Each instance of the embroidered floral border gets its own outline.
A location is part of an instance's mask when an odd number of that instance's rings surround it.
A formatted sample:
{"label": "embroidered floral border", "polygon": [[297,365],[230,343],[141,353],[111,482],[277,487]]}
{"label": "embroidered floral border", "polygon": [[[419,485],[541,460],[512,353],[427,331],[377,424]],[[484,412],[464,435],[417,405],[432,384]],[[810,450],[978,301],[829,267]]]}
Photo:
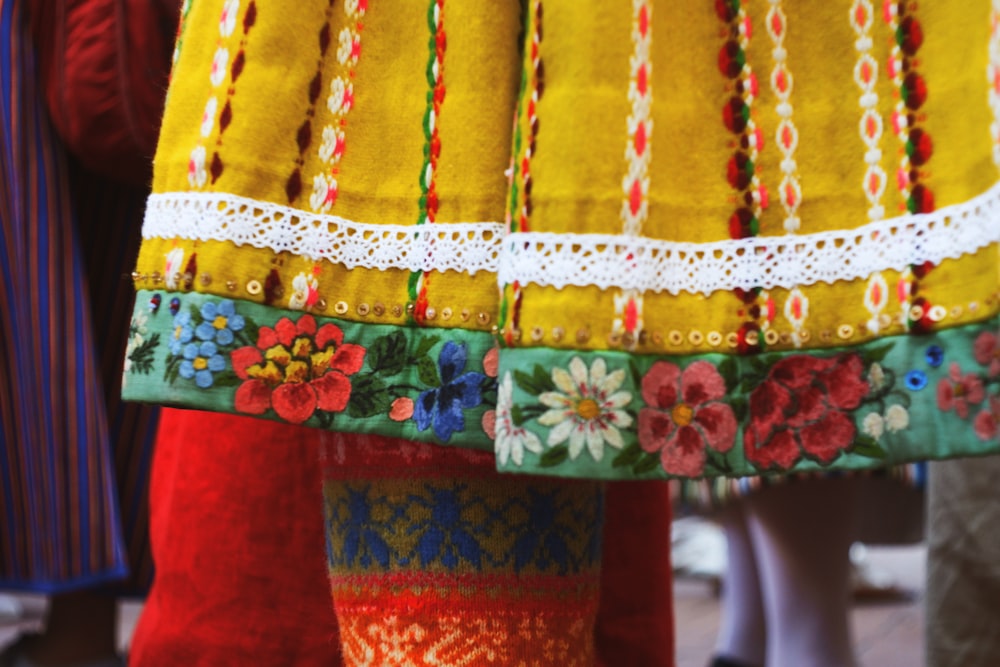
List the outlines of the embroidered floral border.
{"label": "embroidered floral border", "polygon": [[204,295],[140,291],[137,296],[124,365],[123,394],[124,399],[254,416],[329,430],[368,433],[484,449],[492,446],[482,426],[487,409],[495,405],[497,354],[491,334],[478,332],[409,329],[385,325],[359,324]]}
{"label": "embroidered floral border", "polygon": [[500,358],[497,410],[493,419],[499,470],[606,479],[732,477],[798,471],[864,469],[917,460],[993,453],[1000,445],[1000,319],[928,335],[888,337],[860,347],[739,357],[715,354],[644,358],[610,351],[598,354],[542,349],[505,349]]}
{"label": "embroidered floral border", "polygon": [[791,471],[862,469],[916,460],[987,454],[1000,449],[1000,319],[925,335],[886,337],[860,347],[746,356],[708,354],[667,357],[610,352],[593,353],[539,348],[496,350],[491,334],[453,329],[422,329],[349,322],[204,295],[139,291],[124,364],[123,397],[134,400],[256,416],[335,431],[367,433],[495,451],[499,470],[585,478],[617,479],[755,475]]}

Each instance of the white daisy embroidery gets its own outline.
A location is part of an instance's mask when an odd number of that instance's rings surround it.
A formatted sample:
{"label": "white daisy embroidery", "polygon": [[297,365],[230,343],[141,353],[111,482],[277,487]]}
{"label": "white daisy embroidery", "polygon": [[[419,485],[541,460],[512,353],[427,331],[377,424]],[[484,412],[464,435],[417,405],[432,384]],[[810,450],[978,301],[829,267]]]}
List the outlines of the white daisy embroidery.
{"label": "white daisy embroidery", "polygon": [[543,449],[540,439],[533,433],[515,424],[512,411],[513,405],[513,381],[510,373],[506,373],[498,388],[495,431],[495,453],[500,464],[505,464],[510,461],[519,466],[523,465],[524,449],[540,455]]}
{"label": "white daisy embroidery", "polygon": [[602,461],[605,443],[618,450],[625,446],[619,429],[629,427],[633,421],[633,417],[621,409],[632,401],[630,392],[618,391],[625,378],[625,371],[620,369],[608,374],[604,359],[597,358],[589,369],[581,358],[575,356],[569,364],[569,371],[559,368],[552,369],[552,379],[559,391],[544,392],[539,397],[539,401],[550,409],[538,418],[540,424],[553,427],[548,436],[547,443],[550,447],[569,440],[569,457],[575,460],[586,446],[594,460]]}

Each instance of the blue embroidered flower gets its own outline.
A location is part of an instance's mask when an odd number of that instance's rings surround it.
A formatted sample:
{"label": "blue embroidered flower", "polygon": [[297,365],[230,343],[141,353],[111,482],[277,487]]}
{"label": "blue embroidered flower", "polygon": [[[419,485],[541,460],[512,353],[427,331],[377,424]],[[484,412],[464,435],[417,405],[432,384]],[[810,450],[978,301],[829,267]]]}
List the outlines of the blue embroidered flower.
{"label": "blue embroidered flower", "polygon": [[244,317],[236,313],[234,303],[228,300],[222,300],[217,303],[208,301],[202,305],[200,313],[203,320],[197,327],[195,333],[198,338],[204,341],[214,341],[221,345],[229,345],[233,343],[234,333],[243,329],[245,325]]}
{"label": "blue embroidered flower", "polygon": [[225,370],[226,364],[224,357],[218,353],[216,345],[210,341],[200,343],[190,343],[185,346],[183,353],[184,359],[181,363],[178,370],[179,375],[186,379],[194,379],[197,386],[201,388],[207,388],[213,385],[214,378],[213,373]]}
{"label": "blue embroidered flower", "polygon": [[185,345],[191,341],[194,335],[194,329],[191,322],[191,313],[183,309],[175,315],[173,321],[173,332],[170,339],[169,346],[170,353],[174,356],[178,356],[182,354]]}
{"label": "blue embroidered flower", "polygon": [[907,388],[913,391],[917,391],[921,390],[927,386],[928,380],[926,373],[918,370],[910,370],[905,376],[905,384]]}
{"label": "blue embroidered flower", "polygon": [[441,383],[439,387],[422,392],[415,401],[413,417],[418,429],[422,431],[433,425],[434,434],[442,441],[448,441],[455,431],[464,431],[464,418],[463,409],[474,408],[482,403],[481,386],[485,379],[485,375],[477,372],[462,373],[467,362],[467,351],[465,345],[449,341],[443,347],[438,362]]}

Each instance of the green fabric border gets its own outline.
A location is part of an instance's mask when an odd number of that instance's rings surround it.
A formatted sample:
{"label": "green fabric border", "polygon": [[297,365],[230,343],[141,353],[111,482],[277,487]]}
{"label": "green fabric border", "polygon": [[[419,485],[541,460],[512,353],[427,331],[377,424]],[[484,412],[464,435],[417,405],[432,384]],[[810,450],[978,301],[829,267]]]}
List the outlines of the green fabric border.
{"label": "green fabric border", "polygon": [[[122,395],[124,399],[235,414],[244,414],[333,431],[365,433],[488,450],[493,444],[482,428],[483,415],[495,404],[495,380],[483,367],[492,361],[495,376],[496,358],[495,341],[490,333],[459,330],[425,329],[358,323],[195,293],[186,294],[140,290],[137,295],[126,356]],[[276,344],[276,327],[300,340],[311,353],[331,355],[330,367],[304,372],[306,381],[277,393],[277,384],[270,393],[259,383],[249,389],[247,372],[240,370],[256,353]],[[201,358],[200,376],[185,377],[184,361]],[[331,326],[344,334],[339,345],[331,336],[337,337]],[[232,316],[217,322],[221,309],[230,312]],[[198,386],[199,378],[210,377],[210,386]],[[350,394],[344,405],[344,387],[350,385]],[[296,329],[315,329],[312,335]],[[254,406],[254,412],[245,411],[248,404]],[[265,399],[271,402],[260,412]]]}
{"label": "green fabric border", "polygon": [[[544,349],[507,349],[500,354],[497,452],[500,471],[605,479],[650,479],[748,476],[775,473],[866,469],[919,460],[985,455],[1000,450],[997,427],[1000,416],[1000,317],[986,322],[925,335],[888,337],[859,347],[741,357],[714,353],[671,357],[631,355],[612,351],[590,353]],[[738,425],[729,449],[720,452],[701,439],[702,468],[698,470],[697,455],[671,458],[670,466],[688,468],[683,474],[668,474],[662,448],[646,451],[639,445],[640,415],[645,411],[647,424],[666,424],[681,398],[671,402],[671,389],[681,393],[683,372],[697,362],[708,362],[690,373],[705,382],[724,382],[724,394],[701,405],[717,404],[714,415],[729,408]],[[577,379],[596,387],[595,374],[605,380],[605,415],[621,409],[632,423],[619,430],[620,448],[603,440],[598,460],[585,445],[574,453],[564,432],[553,437],[559,416],[550,410],[564,392],[555,380],[556,369],[568,370],[576,363]],[[783,403],[792,412],[797,400],[811,406],[820,418],[797,429],[769,429],[763,420],[752,423],[749,404],[753,400],[756,408]],[[799,442],[795,460],[756,465],[748,456],[747,429],[752,427],[759,443]],[[666,409],[657,410],[643,396],[643,380],[660,389]],[[821,442],[818,433],[828,437],[833,451],[817,456],[800,444]],[[955,374],[965,398],[954,396]],[[661,364],[659,374],[648,375],[656,362]],[[674,365],[677,372],[666,370],[662,364]],[[662,446],[668,437],[652,438]],[[859,398],[862,382],[866,394]]]}

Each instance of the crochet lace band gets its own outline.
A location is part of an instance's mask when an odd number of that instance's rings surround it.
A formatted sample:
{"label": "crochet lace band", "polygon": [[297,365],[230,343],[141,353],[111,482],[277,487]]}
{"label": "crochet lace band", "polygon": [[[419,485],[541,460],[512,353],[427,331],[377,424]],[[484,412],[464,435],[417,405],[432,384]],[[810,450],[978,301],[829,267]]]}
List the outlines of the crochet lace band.
{"label": "crochet lace band", "polygon": [[930,214],[908,215],[869,224],[850,230],[693,243],[617,235],[528,232],[505,235],[502,223],[441,223],[418,226],[361,223],[222,193],[167,193],[150,196],[143,229],[144,238],[182,238],[204,241],[229,241],[331,261],[347,266],[383,270],[497,272],[500,284],[533,284],[557,287],[592,285],[653,292],[709,294],[719,290],[792,287],[824,282],[861,279],[884,270],[902,270],[912,265],[958,258],[1000,241],[1000,184],[961,204],[945,207]]}

